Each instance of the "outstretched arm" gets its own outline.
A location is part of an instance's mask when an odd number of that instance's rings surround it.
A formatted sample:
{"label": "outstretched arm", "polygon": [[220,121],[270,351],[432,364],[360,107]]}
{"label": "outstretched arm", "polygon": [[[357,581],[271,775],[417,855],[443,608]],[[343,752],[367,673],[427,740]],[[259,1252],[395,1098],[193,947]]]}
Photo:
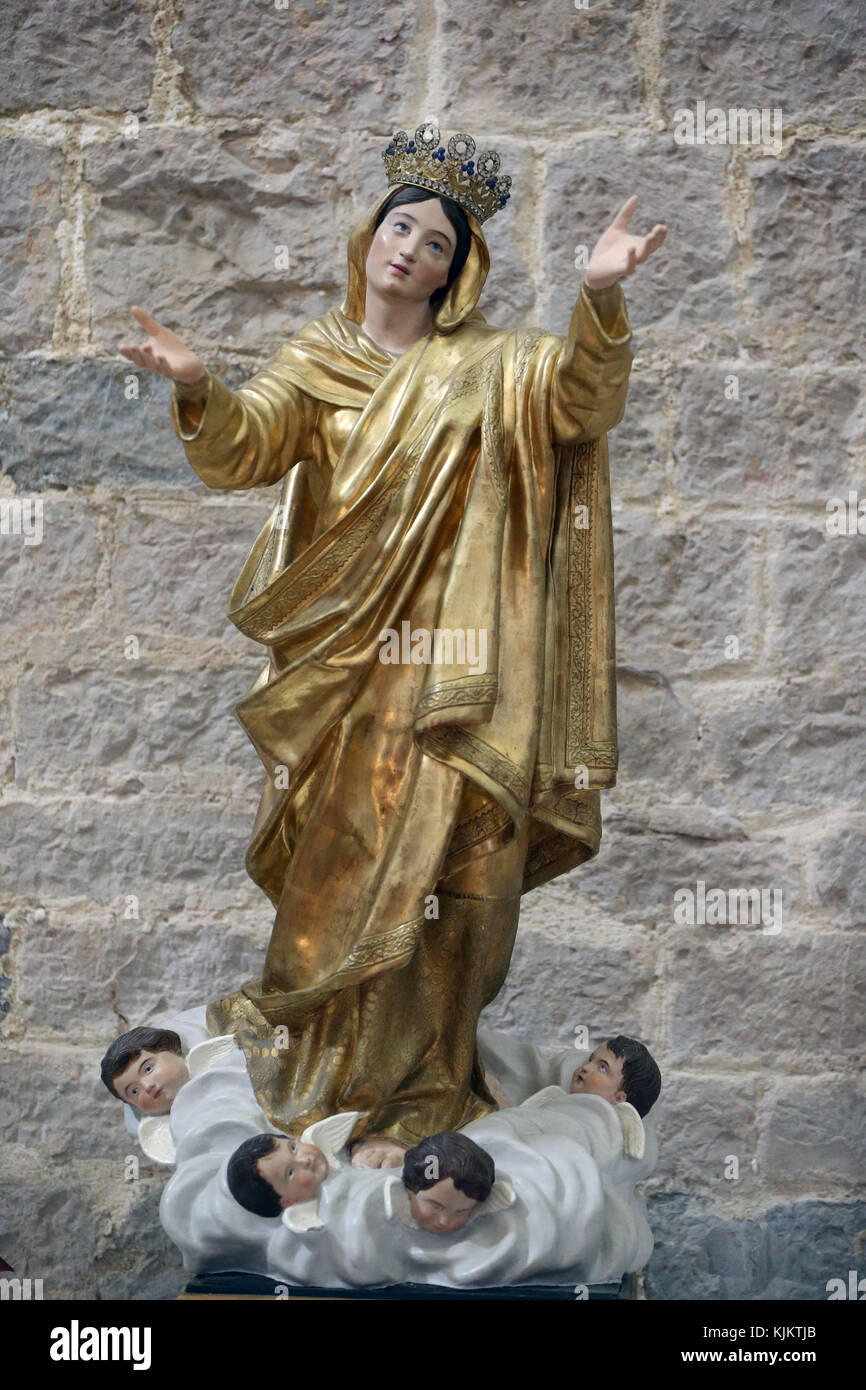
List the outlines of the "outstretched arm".
{"label": "outstretched arm", "polygon": [[632,357],[629,345],[632,335],[622,289],[616,284],[598,291],[590,290],[584,283],[572,315],[567,338],[559,354],[554,370],[550,396],[551,435],[555,445],[566,445],[597,437],[615,427],[624,412]]}
{"label": "outstretched arm", "polygon": [[278,481],[309,449],[317,405],[287,377],[280,365],[280,354],[236,392],[229,389],[179,339],[144,310],[135,305],[131,311],[149,336],[141,346],[122,344],[118,350],[131,361],[175,382],[171,400],[172,419],[191,465],[209,487],[217,489],[245,489]]}
{"label": "outstretched arm", "polygon": [[632,356],[629,346],[632,334],[620,281],[662,244],[667,228],[659,223],[645,238],[627,233],[627,225],[638,204],[637,195],[631,195],[594,248],[569,326],[568,335],[555,367],[551,393],[551,433],[555,444],[572,444],[604,434],[618,423],[624,413]]}

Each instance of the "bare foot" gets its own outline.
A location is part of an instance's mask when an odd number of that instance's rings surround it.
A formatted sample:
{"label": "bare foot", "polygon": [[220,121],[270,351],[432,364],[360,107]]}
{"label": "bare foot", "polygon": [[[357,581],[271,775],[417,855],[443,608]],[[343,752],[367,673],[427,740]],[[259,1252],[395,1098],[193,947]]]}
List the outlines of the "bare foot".
{"label": "bare foot", "polygon": [[397,1141],[383,1137],[371,1136],[360,1141],[352,1150],[351,1161],[353,1165],[379,1168],[386,1167],[400,1167],[403,1163],[406,1147]]}

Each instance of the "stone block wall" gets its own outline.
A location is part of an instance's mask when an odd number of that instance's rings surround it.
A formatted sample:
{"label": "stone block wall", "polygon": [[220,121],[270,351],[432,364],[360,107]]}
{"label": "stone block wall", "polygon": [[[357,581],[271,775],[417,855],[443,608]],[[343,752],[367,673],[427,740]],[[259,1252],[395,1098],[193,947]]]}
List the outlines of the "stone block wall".
{"label": "stone block wall", "polygon": [[[7,0],[0,23],[0,237],[0,594],[0,703],[2,1114],[0,1256],[56,1299],[173,1297],[182,1272],[156,1218],[165,1173],[139,1162],[96,1072],[104,1046],[128,1022],[202,1002],[255,971],[270,932],[271,907],[245,876],[243,857],[258,797],[261,767],[231,713],[259,670],[262,655],[225,618],[227,594],[273,496],[210,493],[191,472],[168,420],[169,383],[136,371],[116,351],[136,330],[128,305],[140,302],[190,343],[231,386],[250,376],[299,325],[343,298],[347,232],[382,187],[381,151],[393,131],[431,117],[498,149],[515,185],[507,210],[486,225],[493,267],[480,306],[491,323],[565,331],[588,251],[630,192],[641,195],[635,230],[668,223],[665,248],[625,283],[637,354],[626,416],[610,437],[616,543],[621,768],[597,862],[527,897],[511,974],[487,1021],[547,1043],[627,1031],[647,1040],[663,1068],[660,1167],[647,1192],[658,1245],[643,1282],[648,1298],[826,1298],[826,1281],[866,1267],[864,1024],[866,515],[863,304],[866,18],[857,0],[831,6],[588,0],[427,0],[364,4],[341,0],[73,0],[54,8]],[[762,109],[772,138],[697,142],[679,137],[698,107]],[[725,923],[688,909],[689,895],[733,893],[762,890],[774,913]],[[827,530],[835,498],[855,517],[844,535]]]}

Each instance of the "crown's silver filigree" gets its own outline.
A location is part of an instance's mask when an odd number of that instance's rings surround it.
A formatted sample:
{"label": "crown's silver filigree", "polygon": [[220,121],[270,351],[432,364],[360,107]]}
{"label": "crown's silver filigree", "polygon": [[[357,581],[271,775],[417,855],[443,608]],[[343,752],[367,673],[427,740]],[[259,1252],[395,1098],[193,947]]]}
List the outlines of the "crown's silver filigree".
{"label": "crown's silver filigree", "polygon": [[417,128],[412,140],[404,130],[397,130],[383,154],[389,185],[408,184],[427,188],[450,198],[469,211],[482,223],[504,207],[510,197],[511,176],[500,174],[500,159],[497,151],[489,150],[475,158],[476,144],[471,136],[461,133],[453,135],[445,146],[440,145],[440,130],[434,122],[427,122]]}

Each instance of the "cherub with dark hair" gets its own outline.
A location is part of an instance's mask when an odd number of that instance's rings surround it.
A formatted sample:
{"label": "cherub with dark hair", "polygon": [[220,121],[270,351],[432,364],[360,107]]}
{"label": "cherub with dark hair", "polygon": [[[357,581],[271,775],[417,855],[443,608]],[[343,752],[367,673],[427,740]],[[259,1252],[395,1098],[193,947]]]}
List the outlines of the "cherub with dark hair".
{"label": "cherub with dark hair", "polygon": [[318,1206],[319,1193],[326,1179],[347,1165],[341,1154],[359,1117],[359,1112],[346,1112],[327,1118],[308,1127],[300,1138],[277,1132],[264,1132],[245,1140],[231,1155],[226,1172],[227,1184],[233,1198],[248,1211],[266,1218],[282,1216],[285,1226],[299,1234],[322,1229]]}
{"label": "cherub with dark hair", "polygon": [[494,1160],[488,1153],[467,1136],[459,1132],[444,1131],[427,1137],[405,1154],[401,1178],[390,1177],[385,1188],[386,1214],[434,1234],[453,1234],[478,1217],[500,1210],[512,1204],[515,1195],[509,1183],[496,1179]]}
{"label": "cherub with dark hair", "polygon": [[624,1035],[617,1035],[598,1045],[587,1060],[576,1068],[572,1076],[570,1089],[572,1094],[593,1094],[600,1095],[615,1104],[626,1102],[632,1105],[641,1117],[647,1114],[658,1097],[661,1087],[661,1075],[658,1065],[644,1044]]}
{"label": "cherub with dark hair", "polygon": [[192,1078],[237,1050],[235,1036],[229,1034],[207,1039],[195,1045],[185,1055],[180,1035],[171,1029],[144,1025],[132,1029],[114,1039],[101,1061],[101,1077],[110,1093],[138,1112],[137,1138],[147,1157],[158,1163],[169,1165],[175,1162],[175,1149],[170,1127],[169,1113],[180,1090]]}
{"label": "cherub with dark hair", "polygon": [[101,1060],[101,1077],[110,1093],[147,1115],[167,1114],[176,1095],[189,1078],[189,1074],[180,1037],[173,1030],[140,1026],[116,1037]]}

